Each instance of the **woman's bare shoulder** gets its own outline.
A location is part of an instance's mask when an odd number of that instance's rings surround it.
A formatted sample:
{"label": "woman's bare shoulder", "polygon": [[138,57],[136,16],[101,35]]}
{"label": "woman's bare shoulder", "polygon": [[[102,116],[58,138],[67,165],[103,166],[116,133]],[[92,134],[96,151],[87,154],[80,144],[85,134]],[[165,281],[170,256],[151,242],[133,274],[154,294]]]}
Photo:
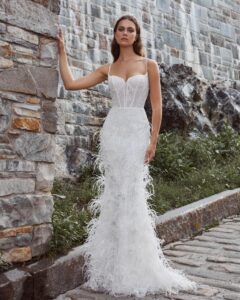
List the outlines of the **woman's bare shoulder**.
{"label": "woman's bare shoulder", "polygon": [[158,66],[158,64],[156,60],[149,58],[147,58],[148,62],[149,65],[153,67],[156,66]]}
{"label": "woman's bare shoulder", "polygon": [[159,73],[159,67],[157,61],[153,59],[148,58],[148,69],[149,71],[154,73],[155,72]]}
{"label": "woman's bare shoulder", "polygon": [[111,63],[106,63],[108,64],[104,64],[98,67],[97,70],[100,72],[106,77],[108,76],[109,66],[110,68]]}

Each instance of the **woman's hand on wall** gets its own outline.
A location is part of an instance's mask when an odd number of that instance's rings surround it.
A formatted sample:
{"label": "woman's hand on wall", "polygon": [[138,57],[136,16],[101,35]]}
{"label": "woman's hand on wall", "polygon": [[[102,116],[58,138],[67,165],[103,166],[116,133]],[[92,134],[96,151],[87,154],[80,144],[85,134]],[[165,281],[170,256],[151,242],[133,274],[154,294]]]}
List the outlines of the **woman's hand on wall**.
{"label": "woman's hand on wall", "polygon": [[65,50],[64,38],[64,34],[62,29],[60,26],[58,29],[57,39],[58,41],[58,46],[59,54]]}

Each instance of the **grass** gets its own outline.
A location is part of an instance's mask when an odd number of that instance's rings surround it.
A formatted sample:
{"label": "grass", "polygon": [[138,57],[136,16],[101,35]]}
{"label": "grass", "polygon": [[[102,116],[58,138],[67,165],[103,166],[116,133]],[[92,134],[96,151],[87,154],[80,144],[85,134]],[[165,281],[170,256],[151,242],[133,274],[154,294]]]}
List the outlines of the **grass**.
{"label": "grass", "polygon": [[[218,134],[199,135],[194,138],[189,138],[188,134],[182,134],[177,131],[166,132],[160,134],[154,159],[149,166],[150,173],[153,179],[155,195],[149,200],[149,204],[155,209],[158,214],[162,214],[167,211],[193,202],[203,198],[225,190],[240,187],[240,134],[235,132],[231,127],[225,125],[224,129]],[[94,184],[97,175],[99,175],[99,170],[93,169],[92,165],[82,168],[79,172],[77,182],[55,180],[52,192],[54,199],[54,212],[52,218],[54,233],[51,241],[49,245],[49,250],[44,256],[55,256],[65,254],[72,248],[83,243],[86,238],[86,234],[85,227],[92,217],[87,207],[88,202],[97,195],[97,190]]]}
{"label": "grass", "polygon": [[[160,134],[154,159],[150,165],[150,173],[153,179],[155,195],[148,201],[157,213],[161,214],[171,209],[185,205],[214,194],[229,189],[233,189],[240,186],[240,135],[234,131],[231,127],[225,125],[224,129],[218,134],[199,135],[194,138],[189,138],[188,134],[182,134],[177,131],[166,132]],[[84,228],[92,217],[87,208],[88,202],[98,193],[94,186],[94,177],[98,175],[98,170],[94,170],[91,165],[80,170],[77,183],[62,181],[55,181],[52,193],[57,194],[66,195],[65,200],[54,195],[54,213],[52,218],[54,229],[54,234],[50,246],[49,255],[63,254],[73,247],[84,243],[86,236]]]}

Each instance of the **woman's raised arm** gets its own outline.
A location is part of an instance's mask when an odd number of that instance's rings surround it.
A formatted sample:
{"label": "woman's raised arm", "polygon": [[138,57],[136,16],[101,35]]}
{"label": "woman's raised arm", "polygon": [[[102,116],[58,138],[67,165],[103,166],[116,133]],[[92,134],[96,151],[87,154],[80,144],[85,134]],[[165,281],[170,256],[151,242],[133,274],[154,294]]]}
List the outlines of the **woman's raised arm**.
{"label": "woman's raised arm", "polygon": [[72,73],[69,66],[67,57],[64,44],[64,37],[63,32],[61,28],[59,28],[58,37],[57,35],[58,42],[59,58],[59,62],[60,72],[64,85],[65,89],[70,90],[79,90],[88,88],[102,82],[103,81],[107,79],[107,76],[108,64],[103,65],[99,67],[94,71],[87,75],[79,78],[75,80],[73,77]]}

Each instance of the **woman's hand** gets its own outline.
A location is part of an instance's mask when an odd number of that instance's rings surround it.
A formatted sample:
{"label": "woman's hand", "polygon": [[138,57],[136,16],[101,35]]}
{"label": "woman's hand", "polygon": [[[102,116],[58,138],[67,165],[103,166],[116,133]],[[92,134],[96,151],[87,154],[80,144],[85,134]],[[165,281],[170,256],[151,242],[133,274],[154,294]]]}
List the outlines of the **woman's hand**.
{"label": "woman's hand", "polygon": [[58,30],[57,41],[58,39],[58,47],[59,53],[60,53],[65,50],[64,41],[64,36],[63,31],[61,27],[59,27]]}
{"label": "woman's hand", "polygon": [[145,159],[144,163],[148,163],[152,160],[155,155],[156,149],[156,144],[154,143],[150,143],[146,151],[145,158]]}

